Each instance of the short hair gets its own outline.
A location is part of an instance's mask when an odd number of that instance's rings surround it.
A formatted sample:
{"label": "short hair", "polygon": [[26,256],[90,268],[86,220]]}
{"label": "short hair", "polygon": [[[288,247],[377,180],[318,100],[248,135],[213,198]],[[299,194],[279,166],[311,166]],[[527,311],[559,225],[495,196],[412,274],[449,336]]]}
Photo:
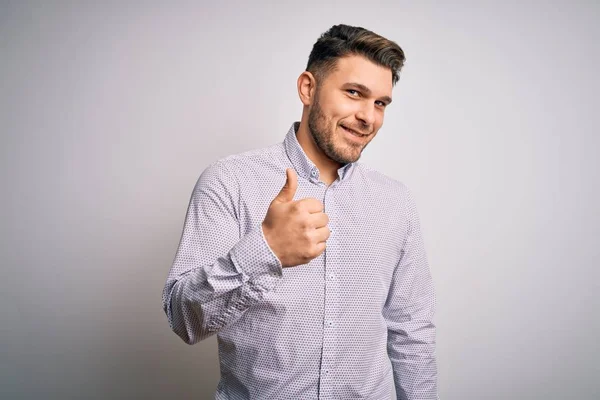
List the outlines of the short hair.
{"label": "short hair", "polygon": [[333,26],[321,35],[314,45],[310,54],[306,70],[312,73],[318,81],[325,78],[328,74],[334,70],[338,59],[351,55],[360,55],[381,66],[390,68],[392,73],[392,85],[396,84],[399,78],[399,73],[405,62],[405,53],[398,44],[364,28],[340,24]]}

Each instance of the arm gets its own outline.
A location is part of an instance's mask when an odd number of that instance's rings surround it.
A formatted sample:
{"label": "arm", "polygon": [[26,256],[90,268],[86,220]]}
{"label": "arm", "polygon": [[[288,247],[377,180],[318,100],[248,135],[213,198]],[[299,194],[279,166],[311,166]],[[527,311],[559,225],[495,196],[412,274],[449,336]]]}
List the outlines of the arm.
{"label": "arm", "polygon": [[273,288],[281,276],[281,263],[268,246],[260,225],[242,237],[238,219],[239,186],[235,178],[220,160],[206,168],[198,180],[191,197],[178,250],[163,291],[163,307],[172,330],[188,344],[193,344],[215,333],[220,329],[236,320],[252,305],[260,301],[265,293]]}
{"label": "arm", "polygon": [[437,400],[437,367],[435,355],[435,326],[432,321],[435,305],[435,297],[433,284],[427,260],[420,228],[420,223],[415,203],[407,191],[407,200],[408,230],[400,260],[396,267],[383,313],[388,325],[388,352],[393,368],[397,396],[398,400]]}

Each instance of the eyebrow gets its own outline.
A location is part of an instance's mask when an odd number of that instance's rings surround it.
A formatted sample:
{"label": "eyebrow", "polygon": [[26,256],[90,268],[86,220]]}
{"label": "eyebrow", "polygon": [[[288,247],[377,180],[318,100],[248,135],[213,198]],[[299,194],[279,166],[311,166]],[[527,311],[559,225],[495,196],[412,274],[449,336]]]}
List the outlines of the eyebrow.
{"label": "eyebrow", "polygon": [[[354,82],[350,82],[343,85],[346,86],[356,87],[367,95],[370,95],[372,92],[368,87],[362,84]],[[388,105],[393,102],[392,101],[391,97],[387,96],[383,96],[378,100],[383,100]]]}

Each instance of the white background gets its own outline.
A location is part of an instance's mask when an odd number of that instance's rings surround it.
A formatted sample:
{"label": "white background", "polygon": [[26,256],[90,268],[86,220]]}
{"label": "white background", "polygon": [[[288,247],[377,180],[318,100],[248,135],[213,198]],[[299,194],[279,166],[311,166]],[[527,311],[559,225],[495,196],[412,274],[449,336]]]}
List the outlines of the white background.
{"label": "white background", "polygon": [[600,2],[403,2],[399,1],[183,2],[1,1],[0,6],[0,110],[1,156],[0,397],[8,399],[109,399],[210,399],[219,380],[215,338],[189,347],[170,331],[161,307],[161,292],[177,247],[191,190],[204,167],[220,157],[281,142],[291,123],[301,117],[295,83],[318,36],[336,23],[364,26],[401,44],[408,58],[381,131],[360,160],[407,184],[416,196],[438,298],[437,324],[440,397],[444,400],[483,399],[600,399],[599,330],[600,183],[599,128]]}

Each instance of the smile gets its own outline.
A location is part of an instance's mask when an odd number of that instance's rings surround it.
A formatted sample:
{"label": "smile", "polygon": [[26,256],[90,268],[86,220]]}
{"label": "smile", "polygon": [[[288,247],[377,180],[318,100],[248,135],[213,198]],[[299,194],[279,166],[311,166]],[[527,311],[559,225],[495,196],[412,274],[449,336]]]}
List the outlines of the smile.
{"label": "smile", "polygon": [[370,135],[361,134],[355,131],[340,125],[344,130],[352,135],[357,137],[362,138],[369,136]]}

